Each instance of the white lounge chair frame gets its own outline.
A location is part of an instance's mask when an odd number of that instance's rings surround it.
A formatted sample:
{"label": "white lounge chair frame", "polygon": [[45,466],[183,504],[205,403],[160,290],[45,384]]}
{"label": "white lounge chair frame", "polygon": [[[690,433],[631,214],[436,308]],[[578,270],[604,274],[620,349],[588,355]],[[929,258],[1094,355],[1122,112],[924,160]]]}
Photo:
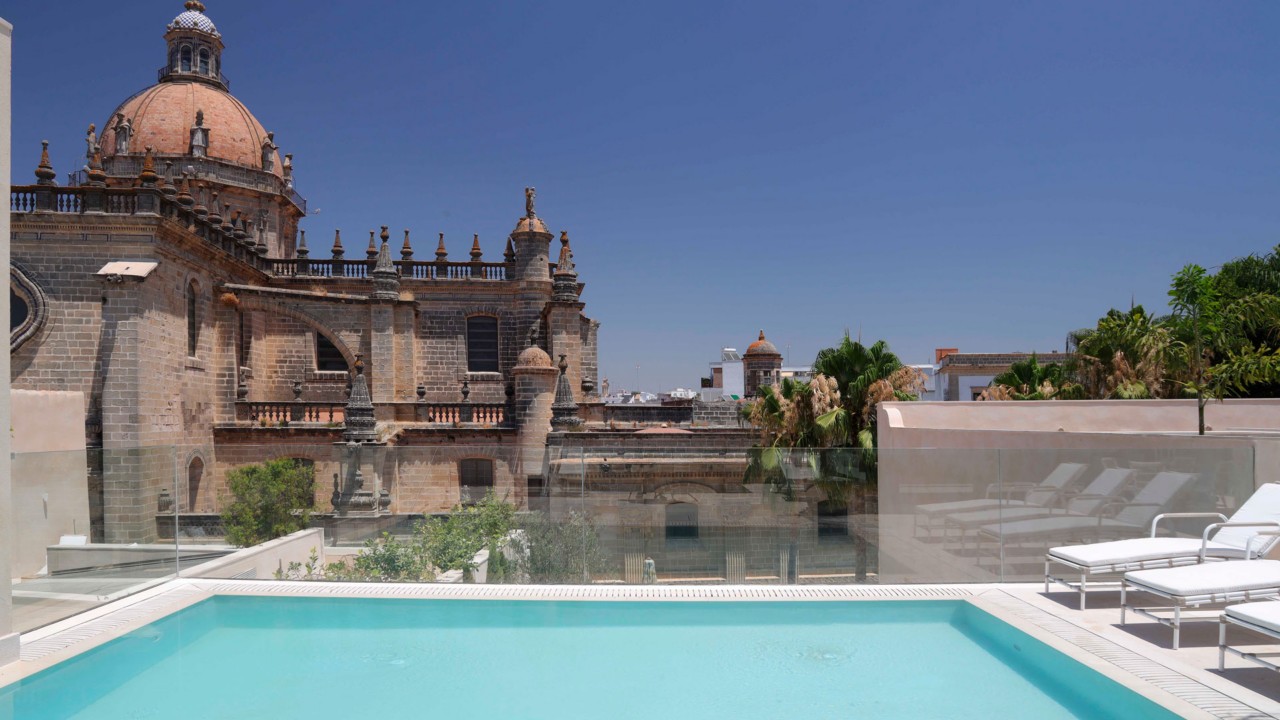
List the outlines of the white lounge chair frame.
{"label": "white lounge chair frame", "polygon": [[[1155,621],[1173,629],[1173,650],[1179,649],[1181,624],[1183,619],[1184,609],[1191,610],[1207,605],[1220,605],[1230,603],[1269,599],[1280,597],[1280,584],[1270,586],[1237,590],[1227,590],[1192,596],[1174,594],[1134,582],[1126,572],[1121,582],[1121,610],[1120,625],[1126,625],[1128,611]],[[1209,525],[1202,534],[1202,546],[1198,558],[1203,564],[1209,533],[1224,527],[1267,527],[1280,531],[1280,522],[1216,523]],[[1169,605],[1138,607],[1129,603],[1129,589],[1168,600]],[[1252,537],[1246,548],[1246,558],[1252,553]],[[1254,536],[1271,534],[1260,531]],[[1160,614],[1172,611],[1172,617]],[[1252,562],[1247,559],[1235,562]]]}
{"label": "white lounge chair frame", "polygon": [[[1219,654],[1218,671],[1225,671],[1226,654],[1229,653],[1274,671],[1280,672],[1280,664],[1274,663],[1263,658],[1268,657],[1280,656],[1280,652],[1270,652],[1264,653],[1248,652],[1226,645],[1226,635],[1228,625],[1234,625],[1280,641],[1280,633],[1274,629],[1257,625],[1242,618],[1231,616],[1224,611],[1219,618]],[[1280,539],[1280,530],[1261,530],[1255,536],[1269,536]]]}
{"label": "white lounge chair frame", "polygon": [[[1127,561],[1095,566],[1086,566],[1061,558],[1046,553],[1045,560],[1045,571],[1044,592],[1049,594],[1051,582],[1079,592],[1079,610],[1086,610],[1086,595],[1089,581],[1093,576],[1118,575],[1134,570],[1142,570],[1163,567],[1172,567],[1202,562],[1197,555],[1190,555],[1152,560]],[[1227,517],[1221,513],[1185,512],[1187,513],[1164,513],[1158,515],[1152,520],[1150,538],[1156,538],[1160,521],[1168,518],[1178,519],[1187,518],[1217,518],[1221,522],[1227,522]],[[1079,582],[1052,574],[1051,565],[1056,563],[1079,573]],[[1110,580],[1095,580],[1095,584],[1113,588],[1120,586],[1121,578]]]}

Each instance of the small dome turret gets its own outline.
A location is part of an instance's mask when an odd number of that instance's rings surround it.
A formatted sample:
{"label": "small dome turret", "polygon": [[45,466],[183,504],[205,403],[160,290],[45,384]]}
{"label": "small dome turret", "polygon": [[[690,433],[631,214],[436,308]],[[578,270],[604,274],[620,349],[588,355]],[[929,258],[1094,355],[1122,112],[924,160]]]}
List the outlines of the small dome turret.
{"label": "small dome turret", "polygon": [[766,339],[763,329],[759,334],[758,340],[752,343],[745,352],[745,356],[780,355],[776,347]]}

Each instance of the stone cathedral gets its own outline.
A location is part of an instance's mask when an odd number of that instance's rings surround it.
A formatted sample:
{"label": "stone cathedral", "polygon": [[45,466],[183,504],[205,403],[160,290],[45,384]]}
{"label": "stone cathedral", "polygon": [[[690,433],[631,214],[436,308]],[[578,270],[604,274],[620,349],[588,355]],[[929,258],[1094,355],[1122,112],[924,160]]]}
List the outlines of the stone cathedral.
{"label": "stone cathedral", "polygon": [[223,71],[224,39],[196,0],[164,28],[165,52],[156,83],[124,100],[86,132],[83,168],[52,168],[45,144],[31,185],[15,184],[12,194],[12,385],[15,389],[79,391],[86,398],[86,444],[95,449],[88,479],[94,540],[143,543],[157,537],[157,516],[175,510],[194,516],[216,512],[228,468],[281,456],[315,463],[317,511],[373,517],[443,511],[490,488],[524,506],[542,485],[551,432],[578,428],[583,405],[597,402],[597,323],[583,314],[582,291],[567,233],[554,234],[537,211],[535,190],[525,189],[523,212],[502,244],[437,237],[433,256],[416,256],[407,231],[309,240],[299,226],[307,205],[297,189],[287,129],[272,133],[231,92]]}

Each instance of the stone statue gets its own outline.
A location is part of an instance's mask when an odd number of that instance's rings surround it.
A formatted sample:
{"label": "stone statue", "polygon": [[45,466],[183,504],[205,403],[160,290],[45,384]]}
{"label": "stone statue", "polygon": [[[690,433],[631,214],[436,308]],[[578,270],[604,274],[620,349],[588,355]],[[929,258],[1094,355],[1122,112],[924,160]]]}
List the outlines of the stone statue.
{"label": "stone statue", "polygon": [[88,128],[85,139],[87,147],[86,150],[86,159],[91,161],[98,144],[97,142],[96,125],[91,123]]}
{"label": "stone statue", "polygon": [[114,129],[115,133],[116,154],[127,154],[129,150],[129,143],[131,139],[133,130],[131,122],[121,113],[116,113]]}
{"label": "stone statue", "polygon": [[536,188],[532,187],[525,187],[526,207],[526,217],[532,218],[536,216],[535,210]]}
{"label": "stone statue", "polygon": [[261,147],[261,161],[262,169],[266,172],[272,172],[274,165],[274,153],[278,146],[273,142],[274,132],[268,132],[266,137],[263,141]]}
{"label": "stone statue", "polygon": [[609,394],[610,386],[610,382],[607,377],[603,379],[601,386],[601,392],[602,396],[607,397]]}
{"label": "stone statue", "polygon": [[291,153],[286,153],[282,162],[282,172],[286,190],[291,191],[294,189],[292,177],[293,166]]}
{"label": "stone statue", "polygon": [[208,138],[208,129],[204,127],[204,116],[202,110],[197,110],[195,124],[191,129],[191,155],[198,157],[207,157]]}

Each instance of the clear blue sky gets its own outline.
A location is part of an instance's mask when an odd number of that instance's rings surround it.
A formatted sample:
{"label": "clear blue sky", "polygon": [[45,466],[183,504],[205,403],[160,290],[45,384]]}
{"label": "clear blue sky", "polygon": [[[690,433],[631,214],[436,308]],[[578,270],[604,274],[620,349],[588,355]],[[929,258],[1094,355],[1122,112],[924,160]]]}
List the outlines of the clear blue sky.
{"label": "clear blue sky", "polygon": [[[1280,4],[1259,2],[876,3],[502,3],[252,2],[209,0],[207,12],[224,35],[231,88],[295,158],[298,187],[320,211],[303,222],[315,247],[326,248],[336,226],[355,242],[378,225],[413,229],[419,256],[429,255],[440,230],[460,257],[477,231],[488,257],[496,257],[523,208],[523,186],[538,186],[539,212],[553,229],[571,232],[589,314],[600,321],[601,368],[615,388],[633,386],[637,368],[646,390],[695,385],[723,345],[744,349],[762,327],[794,363],[805,363],[849,328],[868,340],[883,338],[908,362],[930,362],[934,346],[979,351],[1060,349],[1066,331],[1091,324],[1110,307],[1137,302],[1163,310],[1169,276],[1188,261],[1209,266],[1280,243],[1280,42]],[[60,2],[6,3],[0,13],[14,23],[14,170],[17,181],[31,180],[41,138],[49,138],[59,174],[79,166],[84,128],[153,80],[164,59],[163,26],[182,9],[180,1]]]}

